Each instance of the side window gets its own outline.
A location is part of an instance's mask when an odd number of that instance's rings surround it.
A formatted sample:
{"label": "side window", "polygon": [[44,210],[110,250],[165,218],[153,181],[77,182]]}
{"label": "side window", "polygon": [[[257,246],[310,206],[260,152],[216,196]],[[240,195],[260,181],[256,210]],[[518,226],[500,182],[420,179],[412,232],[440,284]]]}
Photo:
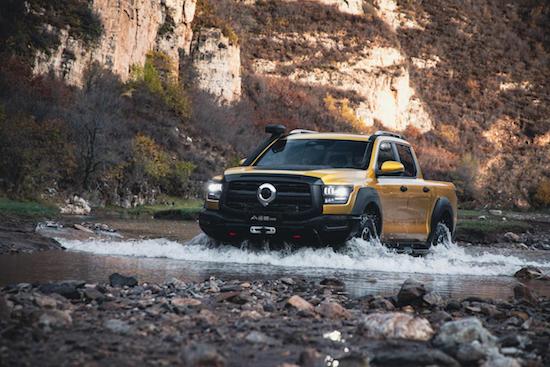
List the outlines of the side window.
{"label": "side window", "polygon": [[416,177],[417,173],[416,165],[412,153],[411,148],[405,145],[397,144],[397,149],[401,163],[404,165],[405,171],[402,176],[409,177]]}
{"label": "side window", "polygon": [[377,169],[380,169],[383,163],[387,161],[395,161],[397,160],[394,154],[394,150],[392,146],[392,143],[386,142],[382,142],[379,146],[377,162]]}

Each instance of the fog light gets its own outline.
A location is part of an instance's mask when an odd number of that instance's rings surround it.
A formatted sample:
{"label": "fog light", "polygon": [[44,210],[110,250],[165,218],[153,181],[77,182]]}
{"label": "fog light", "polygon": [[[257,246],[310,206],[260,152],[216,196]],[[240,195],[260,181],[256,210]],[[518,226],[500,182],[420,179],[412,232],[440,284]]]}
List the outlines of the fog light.
{"label": "fog light", "polygon": [[235,237],[237,236],[237,232],[233,231],[229,231],[228,234],[229,237]]}
{"label": "fog light", "polygon": [[292,234],[292,239],[296,240],[300,240],[302,237],[301,235],[297,234],[293,235]]}

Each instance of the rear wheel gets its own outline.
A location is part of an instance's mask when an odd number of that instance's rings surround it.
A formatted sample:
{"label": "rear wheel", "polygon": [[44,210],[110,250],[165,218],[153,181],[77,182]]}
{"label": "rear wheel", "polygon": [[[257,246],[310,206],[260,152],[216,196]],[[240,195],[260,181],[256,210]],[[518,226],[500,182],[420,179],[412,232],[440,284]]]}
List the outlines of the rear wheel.
{"label": "rear wheel", "polygon": [[437,246],[438,244],[448,242],[449,236],[449,231],[448,224],[444,221],[438,221],[436,225],[433,229],[429,239],[428,244],[430,247],[433,246]]}

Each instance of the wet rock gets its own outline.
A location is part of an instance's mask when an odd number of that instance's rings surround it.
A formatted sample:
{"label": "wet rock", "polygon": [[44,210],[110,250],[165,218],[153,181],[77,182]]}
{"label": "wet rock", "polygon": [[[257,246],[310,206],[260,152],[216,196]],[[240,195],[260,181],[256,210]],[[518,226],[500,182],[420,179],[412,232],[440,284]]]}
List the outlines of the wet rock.
{"label": "wet rock", "polygon": [[413,305],[417,305],[422,302],[422,298],[427,292],[425,286],[421,283],[413,279],[409,278],[403,284],[397,296],[397,300],[398,306]]}
{"label": "wet rock", "polygon": [[440,311],[436,311],[432,313],[427,316],[431,324],[437,327],[448,321],[452,321],[452,316],[446,312],[441,310]]}
{"label": "wet rock", "polygon": [[529,288],[522,284],[516,284],[513,289],[514,294],[514,298],[519,301],[525,301],[531,304],[534,304],[538,303],[537,299],[536,298],[531,292]]}
{"label": "wet rock", "polygon": [[374,299],[369,303],[369,307],[373,309],[379,309],[387,311],[391,311],[395,310],[395,306],[392,302],[385,298],[379,297],[378,297]]}
{"label": "wet rock", "polygon": [[232,303],[239,305],[243,305],[251,301],[251,296],[243,292],[229,292],[227,293],[232,293],[226,297],[225,300]]}
{"label": "wet rock", "polygon": [[405,345],[403,346],[399,346],[383,347],[375,351],[371,362],[377,366],[389,366],[393,367],[414,366],[440,366],[459,367],[460,365],[456,360],[442,351],[436,349],[432,349],[422,345],[417,345],[411,346]]}
{"label": "wet rock", "polygon": [[297,295],[293,295],[287,300],[287,304],[295,308],[300,311],[307,311],[314,312],[314,307],[312,304],[305,300],[301,297]]}
{"label": "wet rock", "polygon": [[48,308],[55,309],[57,306],[57,300],[51,296],[39,294],[34,295],[34,301],[36,305],[42,308]]}
{"label": "wet rock", "polygon": [[171,304],[177,307],[193,306],[197,306],[201,305],[201,301],[197,299],[191,298],[182,297],[178,297],[171,300]]}
{"label": "wet rock", "polygon": [[206,309],[202,309],[199,313],[197,317],[197,319],[198,319],[209,325],[215,325],[217,324],[219,320],[218,316],[211,311]]}
{"label": "wet rock", "polygon": [[351,318],[351,313],[339,304],[335,302],[326,301],[319,304],[316,308],[317,312],[323,316],[327,318],[336,319],[346,319]]}
{"label": "wet rock", "polygon": [[91,234],[92,234],[95,232],[88,228],[83,225],[79,224],[74,224],[73,227],[74,228],[81,231]]}
{"label": "wet rock", "polygon": [[533,266],[527,266],[517,271],[514,275],[514,277],[521,279],[526,279],[526,280],[543,278],[544,274],[541,269],[537,268]]}
{"label": "wet rock", "polygon": [[369,358],[360,354],[352,353],[354,354],[349,354],[342,357],[339,357],[334,360],[338,360],[338,367],[369,367]]}
{"label": "wet rock", "polygon": [[185,366],[217,367],[223,367],[226,365],[226,361],[224,357],[213,346],[205,344],[194,344],[184,349],[183,358]]}
{"label": "wet rock", "polygon": [[102,302],[107,297],[95,287],[89,287],[84,289],[82,293],[85,299],[89,301],[91,301]]}
{"label": "wet rock", "polygon": [[518,360],[515,359],[510,357],[506,357],[499,354],[493,354],[480,366],[483,367],[521,367],[521,365]]}
{"label": "wet rock", "polygon": [[504,234],[504,238],[510,242],[521,242],[521,238],[518,234],[511,232],[507,232]]}
{"label": "wet rock", "polygon": [[175,288],[176,289],[185,289],[187,286],[187,284],[179,279],[175,278],[171,278],[166,284],[167,285]]}
{"label": "wet rock", "polygon": [[280,279],[281,283],[288,285],[292,285],[291,286],[296,284],[296,283],[292,278],[286,277]]}
{"label": "wet rock", "polygon": [[45,330],[49,331],[56,328],[61,328],[71,326],[73,321],[70,312],[67,310],[47,310],[41,314],[38,320],[38,325]]}
{"label": "wet rock", "polygon": [[428,320],[419,317],[415,317],[406,313],[398,312],[391,312],[389,313],[376,313],[370,314],[364,317],[359,326],[359,332],[368,337],[380,339],[396,338],[427,341],[433,336],[434,332]]}
{"label": "wet rock", "polygon": [[324,278],[320,283],[320,285],[329,287],[340,288],[345,288],[345,283],[342,281],[338,279],[334,278]]}
{"label": "wet rock", "polygon": [[109,276],[109,282],[112,287],[119,287],[119,288],[127,286],[128,287],[133,287],[138,285],[138,282],[136,278],[132,276],[125,276],[118,273],[114,273]]}
{"label": "wet rock", "polygon": [[39,291],[45,294],[50,294],[54,293],[62,296],[69,299],[80,299],[80,295],[79,288],[82,288],[86,283],[82,281],[65,281],[58,283],[49,283],[40,285],[38,288]]}
{"label": "wet rock", "polygon": [[280,344],[280,342],[274,338],[273,338],[269,336],[264,333],[257,331],[252,331],[245,336],[245,340],[251,343],[256,344],[263,344],[272,346]]}
{"label": "wet rock", "polygon": [[312,367],[325,366],[323,355],[313,348],[307,348],[301,352],[298,360],[298,364],[303,367]]}
{"label": "wet rock", "polygon": [[441,296],[436,292],[427,292],[422,298],[425,304],[426,304],[432,307],[441,307],[445,306],[445,302]]}
{"label": "wet rock", "polygon": [[0,321],[9,319],[11,315],[11,310],[4,296],[2,295],[0,295]]}
{"label": "wet rock", "polygon": [[246,318],[254,320],[259,320],[263,318],[261,314],[258,311],[254,310],[245,310],[240,313],[240,317],[242,318]]}
{"label": "wet rock", "polygon": [[129,324],[126,322],[122,320],[116,319],[107,319],[103,324],[104,328],[105,328],[114,333],[121,334],[128,334],[131,332],[131,328]]}
{"label": "wet rock", "polygon": [[445,308],[448,312],[460,311],[462,307],[461,303],[459,301],[455,300],[449,300]]}
{"label": "wet rock", "polygon": [[[473,358],[482,358],[495,351],[497,339],[486,329],[483,326],[479,319],[471,317],[453,321],[449,321],[442,325],[438,333],[433,340],[433,344],[437,347],[441,349],[465,363],[471,363]],[[465,357],[465,361],[460,359]]]}

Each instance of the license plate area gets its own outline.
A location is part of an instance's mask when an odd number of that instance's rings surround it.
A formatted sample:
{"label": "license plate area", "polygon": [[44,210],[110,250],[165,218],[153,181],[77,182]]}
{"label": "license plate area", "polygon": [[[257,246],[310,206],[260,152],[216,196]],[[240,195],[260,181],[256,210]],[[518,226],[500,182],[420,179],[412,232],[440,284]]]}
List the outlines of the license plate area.
{"label": "license plate area", "polygon": [[276,228],[271,226],[251,226],[250,228],[250,232],[251,234],[264,235],[272,235],[276,234]]}

